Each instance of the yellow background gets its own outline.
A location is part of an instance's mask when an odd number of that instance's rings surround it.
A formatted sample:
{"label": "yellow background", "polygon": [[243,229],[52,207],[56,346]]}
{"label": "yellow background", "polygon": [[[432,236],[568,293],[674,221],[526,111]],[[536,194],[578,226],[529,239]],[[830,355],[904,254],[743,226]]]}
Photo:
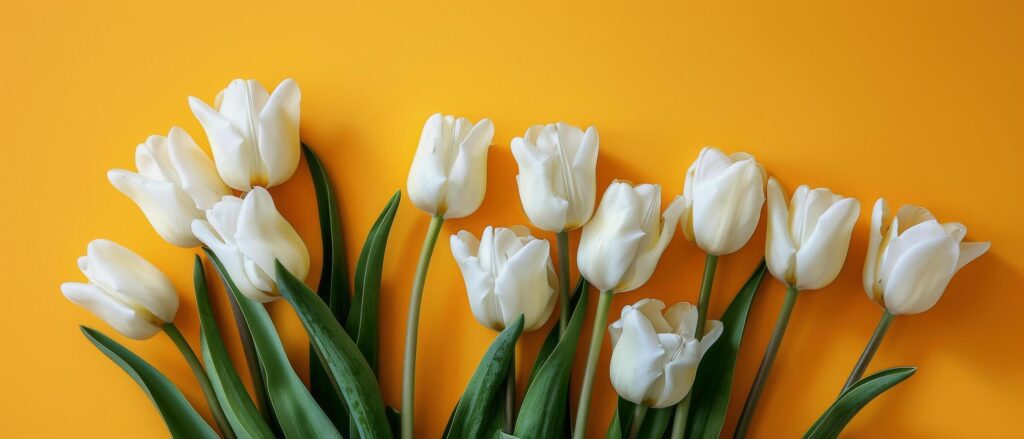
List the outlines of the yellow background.
{"label": "yellow background", "polygon": [[[402,188],[423,121],[435,111],[492,119],[496,126],[485,202],[477,214],[446,224],[428,277],[420,339],[417,432],[435,438],[493,334],[474,322],[445,238],[458,230],[527,222],[519,205],[509,141],[533,124],[562,120],[599,127],[602,141],[598,177],[602,190],[614,177],[663,184],[665,201],[681,191],[685,170],[703,144],[752,153],[790,190],[805,182],[859,198],[863,207],[846,267],[833,285],[800,298],[752,431],[756,437],[793,437],[803,432],[834,398],[881,313],[859,287],[870,207],[878,196],[931,208],[940,219],[964,222],[972,240],[992,240],[992,250],[957,276],[936,308],[922,315],[897,318],[871,369],[916,364],[918,374],[872,403],[845,430],[850,437],[950,437],[1011,435],[1022,411],[1024,242],[1022,231],[1023,11],[1021,1],[937,2],[677,2],[645,5],[438,1],[415,5],[386,2],[144,2],[7,0],[0,15],[2,156],[3,226],[0,388],[0,437],[165,437],[158,414],[133,382],[80,335],[78,323],[112,330],[59,295],[59,282],[83,279],[74,266],[89,240],[102,236],[129,246],[167,271],[183,294],[177,323],[194,343],[199,328],[190,287],[191,251],[161,242],[135,206],[107,183],[106,169],[132,167],[134,146],[149,136],[179,124],[207,145],[185,101],[190,94],[209,100],[234,77],[257,78],[270,88],[292,76],[302,88],[302,137],[317,148],[338,188],[351,260],[373,219],[393,190]],[[409,281],[428,218],[403,199],[388,250],[384,284],[381,368],[385,401],[397,405]],[[613,312],[643,297],[695,302],[703,255],[678,234],[649,285],[614,299]],[[731,433],[785,290],[770,278],[755,303],[735,382],[726,433]],[[311,184],[304,164],[292,180],[272,190],[281,209],[307,241],[315,262],[308,283],[317,281],[320,249]],[[763,225],[744,251],[721,259],[711,309],[718,317],[763,253]],[[116,336],[179,383],[190,400],[204,406],[197,384],[166,336],[139,343]],[[607,377],[607,343],[599,367],[590,432],[602,434],[613,411],[614,394]],[[305,335],[286,304],[271,306],[296,367],[306,370]],[[544,332],[526,334],[520,352],[520,374],[525,377]]]}

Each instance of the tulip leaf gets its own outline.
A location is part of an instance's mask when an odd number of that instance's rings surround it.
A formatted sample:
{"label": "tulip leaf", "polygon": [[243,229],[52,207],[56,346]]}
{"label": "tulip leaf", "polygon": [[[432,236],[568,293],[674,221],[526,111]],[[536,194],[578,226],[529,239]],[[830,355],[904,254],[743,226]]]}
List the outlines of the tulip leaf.
{"label": "tulip leaf", "polygon": [[718,438],[726,417],[736,362],[744,332],[746,322],[752,303],[765,272],[765,263],[763,259],[753,273],[731,302],[721,319],[724,329],[719,339],[710,347],[701,360],[690,396],[691,402],[688,417],[686,437],[692,439]]}
{"label": "tulip leaf", "polygon": [[401,192],[396,191],[374,223],[366,239],[356,266],[355,279],[355,292],[352,302],[352,308],[347,319],[346,328],[372,369],[376,373],[377,369],[379,346],[379,308],[383,263],[387,242],[400,200]]}
{"label": "tulip leaf", "polygon": [[516,344],[523,329],[524,318],[521,314],[514,323],[501,332],[485,353],[469,382],[455,410],[450,427],[444,437],[449,438],[471,438],[492,437],[495,433],[496,419],[501,417],[500,413],[503,402],[507,376],[511,367]]}
{"label": "tulip leaf", "polygon": [[[313,398],[289,362],[276,329],[264,305],[251,300],[242,295],[215,254],[211,250],[203,249],[216,267],[227,290],[235,299],[250,331],[274,412],[284,435],[290,437],[309,437],[340,438],[341,436],[331,421]],[[317,301],[325,308],[327,304]]]}
{"label": "tulip leaf", "polygon": [[629,430],[631,426],[635,405],[629,401],[619,396],[617,399],[617,404],[615,413],[606,433],[606,439],[622,439]]}
{"label": "tulip leaf", "polygon": [[120,344],[92,328],[81,326],[81,330],[89,341],[133,378],[144,391],[159,411],[173,438],[208,438],[215,439],[219,437],[189,403],[179,389],[165,376],[145,361]]}
{"label": "tulip leaf", "polygon": [[275,432],[280,432],[269,398],[260,363],[251,334],[241,310],[233,294],[227,294],[233,314],[250,377],[252,382],[256,399],[256,404],[264,419]]}
{"label": "tulip leaf", "polygon": [[[345,322],[350,306],[350,295],[347,259],[336,198],[324,165],[312,149],[303,142],[302,148],[311,176],[316,197],[322,244],[323,261],[317,294],[330,308],[335,318],[340,322]],[[340,397],[334,390],[324,366],[318,361],[313,347],[310,345],[310,359],[309,364],[311,393],[339,429],[347,428],[348,422],[347,411]]]}
{"label": "tulip leaf", "polygon": [[[558,344],[561,337],[560,325],[555,324],[549,332],[537,355],[529,378],[527,382],[527,389],[528,389],[545,361]],[[574,289],[570,298],[569,311],[569,315],[573,314],[580,299],[586,292],[589,285],[585,278],[581,277]]]}
{"label": "tulip leaf", "polygon": [[833,403],[804,436],[807,439],[828,439],[837,438],[845,427],[859,411],[877,396],[908,378],[916,372],[916,367],[897,367],[883,370],[862,379],[845,392]]}
{"label": "tulip leaf", "polygon": [[350,418],[362,438],[381,438],[392,437],[383,402],[376,379],[369,365],[358,349],[357,345],[349,336],[338,321],[332,318],[330,308],[322,301],[317,299],[315,293],[293,275],[278,261],[276,265],[277,284],[282,295],[291,305],[300,319],[321,362],[326,367],[335,390],[341,394],[349,410]]}
{"label": "tulip leaf", "polygon": [[216,322],[208,294],[205,272],[200,257],[196,254],[194,266],[194,284],[198,311],[201,328],[200,335],[201,345],[205,367],[218,399],[233,430],[239,437],[260,438],[274,438],[272,431],[260,415],[232,363]]}
{"label": "tulip leaf", "polygon": [[586,313],[588,294],[582,293],[574,296],[579,298],[566,329],[565,336],[561,337],[556,346],[539,367],[539,371],[534,373],[523,400],[515,427],[516,436],[527,438],[556,438],[564,435],[567,417],[562,416],[568,403],[568,394],[570,375],[582,326]]}

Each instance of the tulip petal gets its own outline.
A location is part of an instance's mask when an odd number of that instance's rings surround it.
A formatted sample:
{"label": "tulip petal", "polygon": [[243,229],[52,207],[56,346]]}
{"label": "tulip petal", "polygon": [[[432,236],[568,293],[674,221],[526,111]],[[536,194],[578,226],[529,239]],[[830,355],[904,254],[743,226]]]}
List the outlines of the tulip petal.
{"label": "tulip petal", "polygon": [[955,271],[959,252],[959,247],[950,236],[946,236],[932,237],[919,241],[908,249],[899,257],[891,271],[888,279],[884,279],[884,303],[887,309],[894,314],[917,314],[928,310],[938,301]]}
{"label": "tulip petal", "polygon": [[970,262],[988,251],[991,246],[989,242],[965,242],[959,244],[959,254],[955,270],[957,272]]}
{"label": "tulip petal", "polygon": [[213,155],[217,171],[224,183],[237,190],[245,192],[251,189],[250,178],[252,171],[252,164],[258,159],[253,155],[257,152],[249,143],[242,132],[237,129],[229,119],[201,100],[194,97],[189,97],[189,102],[192,112],[199,121],[207,135]]}
{"label": "tulip petal", "polygon": [[61,285],[61,290],[64,296],[72,302],[83,307],[125,336],[137,340],[145,340],[160,332],[161,328],[149,322],[133,309],[103,292],[100,288],[94,285],[82,283],[69,282]]}
{"label": "tulip petal", "polygon": [[[245,268],[245,258],[234,244],[234,237],[232,232],[230,242],[225,242],[225,237],[218,230],[216,225],[207,220],[195,220],[192,224],[192,230],[195,235],[205,246],[210,248],[221,262],[228,275],[242,294],[250,299],[261,303],[265,303],[275,300],[278,296],[270,295],[258,288],[250,281]],[[218,206],[225,205],[232,207],[232,203],[228,204],[221,201],[210,212],[211,221]],[[229,198],[238,200],[237,209],[241,208],[241,200],[234,197]],[[230,229],[234,230],[235,226],[233,222]],[[237,220],[237,211],[235,216]]]}
{"label": "tulip petal", "polygon": [[609,291],[619,287],[626,273],[634,263],[634,259],[638,252],[639,243],[644,235],[641,225],[641,210],[643,206],[629,183],[617,181],[611,184],[605,193],[595,215],[582,231],[577,255],[578,267],[582,276],[601,291]]}
{"label": "tulip petal", "polygon": [[618,394],[625,399],[637,404],[643,403],[645,397],[653,383],[661,377],[665,353],[660,344],[658,335],[650,321],[645,318],[643,313],[633,307],[628,306],[623,309],[621,317],[621,334],[613,350],[609,368],[611,381]]}
{"label": "tulip petal", "polygon": [[698,317],[698,308],[686,302],[680,302],[668,308],[665,314],[666,319],[670,326],[669,332],[672,332],[685,338],[695,338],[696,334],[696,328]]}
{"label": "tulip petal", "polygon": [[629,291],[639,288],[649,280],[653,273],[661,256],[673,237],[680,217],[684,211],[685,203],[682,197],[676,197],[665,211],[660,222],[660,231],[655,227],[656,238],[651,247],[641,247],[633,265],[624,277],[622,285],[618,291]]}
{"label": "tulip petal", "polygon": [[129,249],[109,240],[97,239],[90,242],[87,249],[88,261],[84,274],[94,283],[110,293],[119,295],[118,299],[128,304],[137,303],[164,322],[172,322],[179,306],[179,298],[173,285],[167,277],[154,265]]}
{"label": "tulip petal", "polygon": [[863,272],[863,285],[866,293],[870,299],[880,304],[882,303],[881,291],[879,287],[878,276],[880,262],[881,258],[883,235],[883,228],[889,217],[889,212],[888,205],[884,198],[880,198],[874,203],[869,231],[869,242],[867,247],[866,256]]}
{"label": "tulip petal", "polygon": [[812,290],[821,288],[832,282],[842,269],[848,250],[853,228],[859,216],[859,203],[851,198],[846,198],[834,204],[817,219],[813,231],[797,252],[795,263],[796,287],[800,290]]}
{"label": "tulip petal", "polygon": [[448,153],[448,145],[444,144],[444,115],[437,113],[430,116],[426,122],[422,131],[420,140],[412,162],[407,182],[407,193],[414,206],[434,216],[439,213],[447,179],[445,163]]}
{"label": "tulip petal", "polygon": [[297,278],[303,279],[307,276],[309,268],[309,255],[306,246],[296,231],[278,211],[268,191],[261,187],[256,187],[243,199],[235,237],[239,249],[246,258],[254,262],[272,280],[275,267],[275,260],[279,260],[284,267]]}
{"label": "tulip petal", "polygon": [[525,316],[524,331],[532,331],[545,324],[553,311],[555,302],[554,286],[548,282],[548,267],[550,263],[550,250],[548,241],[534,239],[510,256],[499,272],[495,280],[494,292],[499,301],[504,328],[514,323],[521,312]]}
{"label": "tulip petal", "polygon": [[492,122],[488,119],[483,119],[475,124],[458,146],[457,155],[449,172],[445,189],[442,207],[446,219],[465,217],[474,212],[480,205],[484,198],[486,187],[487,156],[489,147],[493,138],[494,130]]}
{"label": "tulip petal", "polygon": [[512,153],[517,162],[520,173],[516,176],[521,202],[524,210],[533,225],[543,230],[554,232],[560,232],[566,228],[570,203],[555,189],[553,179],[557,173],[555,159],[550,155],[529,144],[523,138],[514,138],[511,143]]}
{"label": "tulip petal", "polygon": [[710,254],[719,256],[737,251],[747,243],[755,230],[760,217],[760,211],[765,201],[764,190],[763,171],[754,160],[744,160],[730,165],[726,170],[694,187],[693,192],[692,222],[697,245]]}
{"label": "tulip petal", "polygon": [[[791,236],[789,226],[790,221],[789,214],[789,208],[786,204],[785,192],[780,183],[775,178],[769,178],[767,186],[767,222],[766,259],[767,267],[774,277],[782,282],[791,285],[795,283],[795,274],[794,270],[795,264],[796,246]],[[794,204],[796,200],[798,194],[794,194]]]}
{"label": "tulip petal", "polygon": [[198,243],[192,234],[189,225],[193,219],[201,218],[203,214],[185,192],[170,182],[154,180],[125,170],[110,170],[107,175],[112,185],[138,205],[152,226],[163,239],[174,245],[181,247],[195,247]]}
{"label": "tulip petal", "polygon": [[450,238],[452,253],[461,272],[463,277],[472,313],[480,324],[495,331],[502,331],[505,327],[505,323],[502,318],[500,305],[493,290],[494,280],[489,270],[483,268],[477,255],[481,244],[472,233],[463,230]]}
{"label": "tulip petal", "polygon": [[182,188],[192,199],[198,208],[204,210],[211,208],[222,197],[231,193],[229,188],[222,182],[216,170],[215,164],[199,147],[186,131],[178,127],[172,127],[167,137],[169,144],[168,150],[170,162],[175,172],[176,178]]}
{"label": "tulip petal", "polygon": [[[670,361],[663,366],[662,379],[658,380],[651,386],[645,399],[649,407],[655,409],[669,407],[676,405],[691,391],[696,375],[698,365],[680,361]],[[696,340],[689,340],[686,345],[697,345]]]}
{"label": "tulip petal", "polygon": [[281,82],[269,97],[265,105],[259,113],[259,148],[260,156],[268,178],[267,187],[275,186],[284,182],[292,176],[298,167],[300,150],[300,135],[299,131],[300,117],[300,104],[301,94],[298,86],[294,80],[290,78]]}

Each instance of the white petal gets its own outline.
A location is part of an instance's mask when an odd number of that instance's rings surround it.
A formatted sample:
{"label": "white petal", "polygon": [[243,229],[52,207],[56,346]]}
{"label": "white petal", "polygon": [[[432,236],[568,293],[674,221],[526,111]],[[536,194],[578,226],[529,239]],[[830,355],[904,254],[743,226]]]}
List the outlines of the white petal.
{"label": "white petal", "polygon": [[[196,237],[202,241],[204,245],[210,248],[221,262],[225,269],[229,278],[243,295],[260,303],[265,303],[275,300],[280,296],[270,295],[256,287],[249,279],[245,269],[245,258],[234,244],[233,234],[230,243],[225,242],[221,231],[216,230],[214,225],[204,220],[195,220],[192,225],[192,230]],[[235,230],[233,225],[231,230]]]}
{"label": "white petal", "polygon": [[186,131],[177,127],[172,127],[168,135],[169,146],[168,148],[170,160],[181,188],[190,196],[198,208],[204,210],[211,208],[222,197],[231,193],[229,188],[222,182],[211,159],[203,152]]}
{"label": "white petal", "polygon": [[685,209],[685,201],[680,197],[676,197],[665,211],[660,222],[660,232],[655,228],[656,240],[648,247],[644,247],[644,242],[642,242],[634,263],[629,272],[625,275],[621,286],[616,291],[629,291],[639,288],[649,280],[655,269],[661,256],[673,237],[680,217]]}
{"label": "white petal", "polygon": [[[775,278],[784,283],[791,285],[795,283],[794,271],[796,248],[790,233],[789,224],[789,209],[786,203],[786,197],[783,189],[776,179],[770,177],[768,181],[767,198],[767,224],[766,261],[768,269]],[[794,194],[794,204],[798,196]]]}
{"label": "white petal", "polygon": [[669,331],[688,339],[696,337],[696,328],[698,317],[698,308],[686,302],[680,302],[670,307],[665,313],[665,317],[671,328]]}
{"label": "white petal", "polygon": [[281,82],[270,96],[259,114],[260,135],[259,146],[260,156],[268,175],[267,187],[275,186],[288,180],[295,172],[299,164],[300,148],[300,91],[295,81],[290,78]]}
{"label": "white petal", "polygon": [[196,207],[194,201],[181,189],[170,182],[154,180],[135,173],[122,170],[110,170],[107,176],[112,185],[138,205],[152,226],[163,239],[174,245],[181,247],[193,247],[199,244],[191,232],[190,227],[192,219],[203,218],[203,212]]}
{"label": "white petal", "polygon": [[617,181],[612,183],[606,191],[594,216],[582,230],[577,258],[577,262],[581,275],[601,291],[609,291],[619,287],[626,273],[634,263],[634,259],[638,253],[639,242],[643,238],[642,221],[643,206],[629,183]]}
{"label": "white petal", "polygon": [[609,368],[611,381],[618,394],[625,399],[638,404],[643,403],[648,390],[657,379],[661,377],[665,353],[661,346],[655,329],[642,313],[628,306],[622,313],[621,324],[622,331],[613,350]]}
{"label": "white petal", "polygon": [[721,255],[733,253],[743,247],[751,237],[759,221],[761,208],[765,200],[763,176],[760,166],[754,160],[745,160],[731,165],[724,171],[694,187],[693,194],[692,220],[694,233],[697,245],[706,252],[715,255]]}
{"label": "white petal", "polygon": [[552,180],[558,175],[555,168],[557,164],[554,157],[532,145],[522,138],[514,138],[511,144],[512,153],[517,162],[519,169],[519,173],[516,177],[521,201],[525,212],[534,226],[543,230],[554,232],[566,230],[569,207],[569,201],[564,198],[564,194],[557,192]]}
{"label": "white petal", "polygon": [[584,134],[579,148],[575,156],[572,168],[572,176],[575,185],[576,193],[571,205],[571,212],[569,216],[567,227],[569,230],[581,227],[587,223],[593,214],[596,201],[596,167],[599,149],[599,136],[596,127],[589,127]]}
{"label": "white petal", "polygon": [[831,283],[842,269],[848,250],[853,228],[859,216],[859,203],[851,198],[846,198],[834,204],[819,217],[813,231],[796,254],[796,287],[800,290],[811,290],[821,288]]}
{"label": "white petal", "polygon": [[254,155],[256,151],[247,140],[243,133],[239,132],[232,124],[230,120],[202,101],[194,97],[189,97],[189,103],[192,111],[206,132],[214,158],[217,170],[222,180],[229,186],[243,192],[251,190],[250,177],[252,170],[252,163],[258,161],[258,157]]}
{"label": "white petal", "polygon": [[275,277],[275,260],[279,260],[283,266],[300,280],[307,276],[309,268],[309,257],[307,249],[299,235],[277,210],[268,190],[257,186],[243,199],[235,237],[239,249],[245,257],[253,262],[272,278]]}
{"label": "white petal", "polygon": [[883,235],[885,224],[888,220],[889,214],[888,206],[884,198],[879,198],[876,202],[873,208],[869,232],[869,241],[866,253],[866,259],[863,272],[863,283],[864,289],[869,298],[881,305],[882,294],[878,280],[879,263],[881,259]]}
{"label": "white petal", "polygon": [[917,314],[928,310],[940,299],[955,270],[959,251],[958,245],[948,235],[919,241],[903,253],[896,262],[884,287],[884,302],[887,309],[894,314]]}
{"label": "white petal", "polygon": [[87,277],[94,283],[106,290],[117,294],[119,299],[131,304],[137,304],[165,322],[173,321],[179,305],[179,298],[175,289],[169,279],[155,266],[131,250],[109,240],[98,239],[90,242],[87,249],[88,261]]}
{"label": "white petal", "polygon": [[160,332],[161,328],[151,323],[141,316],[132,308],[124,305],[105,293],[95,285],[69,282],[61,285],[61,291],[68,300],[83,307],[125,336],[137,340],[145,340]]}
{"label": "white petal", "polygon": [[990,246],[990,242],[965,242],[959,244],[960,250],[955,271],[958,271],[966,265],[989,250]]}
{"label": "white petal", "polygon": [[433,216],[439,214],[443,198],[447,178],[445,162],[447,158],[447,147],[444,143],[444,116],[438,113],[429,117],[424,126],[418,146],[414,156],[408,177],[407,186],[407,193],[412,203],[419,209],[424,211]]}
{"label": "white petal", "polygon": [[484,198],[486,187],[487,156],[489,147],[493,138],[494,130],[493,125],[489,119],[483,119],[473,126],[463,141],[459,144],[458,153],[448,175],[444,196],[444,217],[448,219],[465,217],[474,212],[480,205]]}
{"label": "white petal", "polygon": [[548,280],[548,268],[551,262],[549,245],[546,240],[532,240],[509,258],[498,274],[495,281],[495,293],[499,299],[505,328],[512,324],[521,314],[525,315],[524,331],[532,331],[544,325],[553,311],[556,297],[555,290]]}

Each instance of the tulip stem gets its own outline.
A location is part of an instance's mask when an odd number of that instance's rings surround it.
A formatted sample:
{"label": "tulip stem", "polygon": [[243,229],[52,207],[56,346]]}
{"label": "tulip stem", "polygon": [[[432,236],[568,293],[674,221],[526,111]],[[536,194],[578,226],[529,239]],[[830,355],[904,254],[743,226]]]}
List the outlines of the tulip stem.
{"label": "tulip stem", "polygon": [[633,439],[637,438],[642,427],[643,422],[648,409],[647,405],[641,404],[635,405],[630,427],[627,438],[629,439]]}
{"label": "tulip stem", "polygon": [[516,418],[516,368],[515,349],[513,349],[510,361],[510,365],[506,381],[505,404],[504,410],[505,412],[505,419],[503,431],[507,434],[511,435],[514,430]]}
{"label": "tulip stem", "polygon": [[786,294],[784,303],[780,311],[770,340],[752,386],[749,393],[733,438],[742,438],[746,437],[760,397],[764,389],[766,382],[779,349],[796,302],[800,292],[793,286],[789,286]]}
{"label": "tulip stem", "polygon": [[407,326],[403,376],[401,416],[401,434],[403,439],[410,439],[414,437],[414,396],[416,353],[420,311],[425,279],[433,251],[444,219],[440,214],[433,217],[428,227],[417,266],[411,293]]}
{"label": "tulip stem", "polygon": [[[711,293],[714,279],[717,267],[718,255],[707,254],[705,264],[698,302],[698,314],[695,337],[699,341],[704,336]],[[685,437],[686,425],[688,417],[688,411],[690,407],[690,397],[688,394],[681,403],[676,405],[673,426],[670,437],[672,439],[681,439]]]}
{"label": "tulip stem", "polygon": [[841,394],[845,392],[861,379],[878,348],[888,329],[892,322],[894,315],[887,310],[885,310],[872,336],[845,384],[842,390]]}
{"label": "tulip stem", "polygon": [[234,434],[219,402],[216,397],[212,384],[201,362],[191,347],[177,328],[172,322],[168,322],[163,326],[163,330],[173,342],[182,354],[198,381],[204,393],[212,415],[222,434],[226,438],[231,439],[236,438]]}
{"label": "tulip stem", "polygon": [[614,292],[610,290],[601,292],[597,306],[585,371],[578,407],[573,439],[583,439],[585,436],[592,392],[596,373],[596,368],[603,341],[608,312]]}
{"label": "tulip stem", "polygon": [[561,336],[565,334],[570,316],[570,302],[569,289],[570,279],[569,240],[567,230],[556,233],[558,250],[559,271],[558,275],[560,296],[561,298],[559,327]]}

